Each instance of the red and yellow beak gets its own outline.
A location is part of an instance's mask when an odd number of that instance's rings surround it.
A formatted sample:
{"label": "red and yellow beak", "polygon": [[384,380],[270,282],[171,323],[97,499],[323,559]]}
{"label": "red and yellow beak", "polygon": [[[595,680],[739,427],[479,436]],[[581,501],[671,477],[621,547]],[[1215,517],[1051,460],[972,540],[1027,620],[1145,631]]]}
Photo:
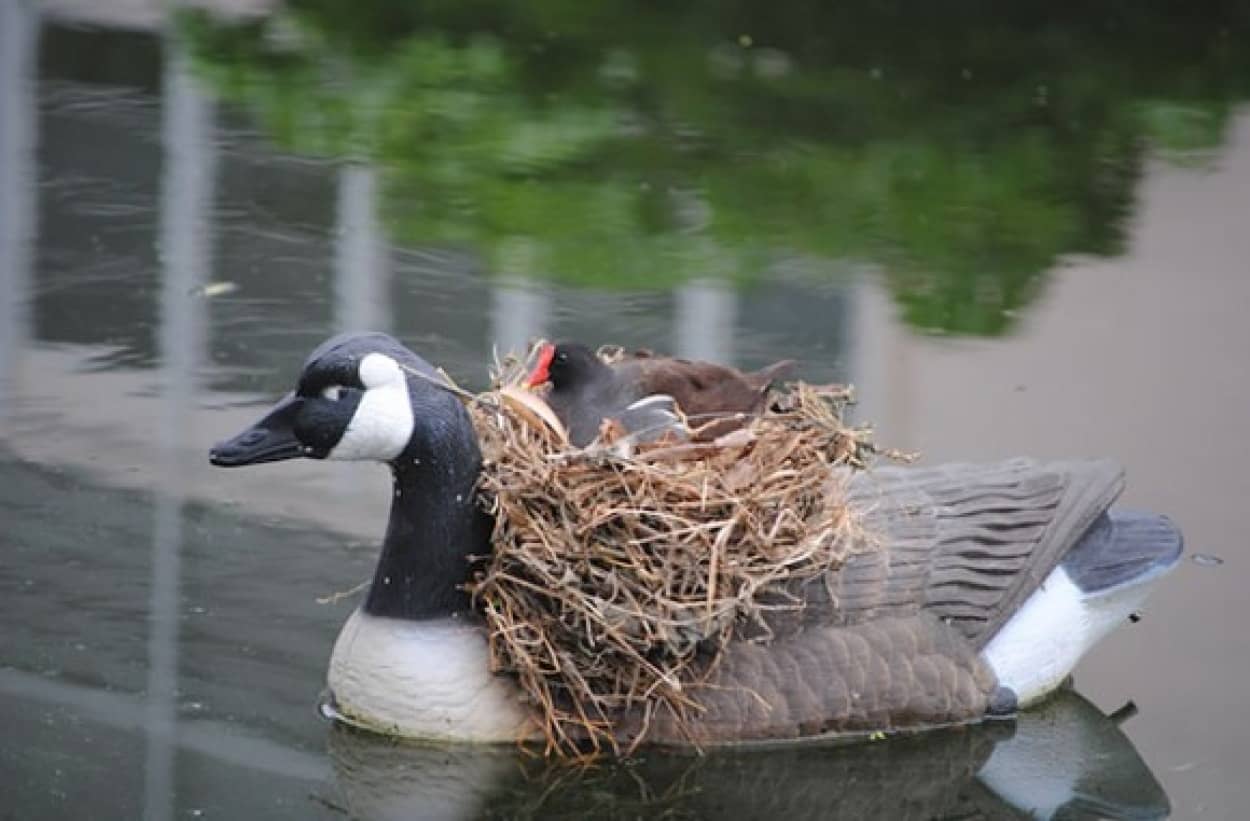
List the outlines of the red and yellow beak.
{"label": "red and yellow beak", "polygon": [[527,387],[533,388],[548,382],[550,378],[550,367],[555,351],[555,345],[548,343],[542,346],[539,350],[537,362],[527,378],[526,383]]}

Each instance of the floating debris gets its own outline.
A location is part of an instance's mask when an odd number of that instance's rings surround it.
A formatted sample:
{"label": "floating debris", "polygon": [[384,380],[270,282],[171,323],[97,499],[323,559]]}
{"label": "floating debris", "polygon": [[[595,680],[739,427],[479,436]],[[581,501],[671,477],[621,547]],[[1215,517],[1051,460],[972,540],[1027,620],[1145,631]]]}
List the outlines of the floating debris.
{"label": "floating debris", "polygon": [[190,295],[200,298],[209,299],[230,294],[236,292],[239,286],[235,283],[230,281],[216,281],[194,288],[190,291]]}
{"label": "floating debris", "polygon": [[1208,567],[1220,566],[1224,564],[1224,560],[1217,556],[1211,554],[1201,553],[1195,553],[1190,556],[1192,562],[1201,566]]}
{"label": "floating debris", "polygon": [[366,580],[349,589],[341,591],[336,591],[326,596],[318,597],[314,600],[319,604],[323,605],[330,604],[337,604],[340,600],[351,597],[365,590],[370,585],[370,580]]}

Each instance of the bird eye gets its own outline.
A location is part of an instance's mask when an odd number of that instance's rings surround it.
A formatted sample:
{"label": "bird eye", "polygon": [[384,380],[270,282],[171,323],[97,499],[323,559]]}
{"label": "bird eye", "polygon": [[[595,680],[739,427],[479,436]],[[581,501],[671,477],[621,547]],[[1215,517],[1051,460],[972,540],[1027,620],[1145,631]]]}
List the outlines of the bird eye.
{"label": "bird eye", "polygon": [[341,398],[343,391],[342,385],[329,385],[322,389],[321,394],[322,397],[330,401],[337,401]]}
{"label": "bird eye", "polygon": [[565,352],[561,352],[556,355],[555,359],[560,362],[568,362],[568,354]]}

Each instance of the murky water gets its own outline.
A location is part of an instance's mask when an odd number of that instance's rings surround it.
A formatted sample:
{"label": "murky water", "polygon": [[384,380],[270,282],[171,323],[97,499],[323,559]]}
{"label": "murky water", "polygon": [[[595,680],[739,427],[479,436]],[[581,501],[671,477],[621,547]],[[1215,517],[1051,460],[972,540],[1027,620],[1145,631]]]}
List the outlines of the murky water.
{"label": "murky water", "polygon": [[[1244,44],[1250,21],[1234,2],[1191,13],[1153,3],[1123,19],[1012,10],[1000,19],[887,5],[855,16],[796,4],[667,12],[607,4],[589,17],[554,4],[409,11],[409,4],[355,3],[350,15],[243,0],[221,3],[235,18],[163,13],[161,4],[0,3],[0,484],[0,770],[6,818],[257,817],[1163,817],[1241,818],[1250,800],[1246,681],[1244,505],[1250,298],[1250,66]],[[368,576],[387,501],[384,471],[309,463],[230,473],[210,469],[205,451],[285,388],[307,351],[332,331],[386,328],[468,384],[482,384],[491,352],[538,334],[646,346],[750,366],[797,356],[807,378],[853,380],[883,442],[923,450],[927,460],[1108,455],[1128,466],[1127,504],[1169,512],[1184,528],[1190,549],[1224,561],[1183,564],[1150,602],[1142,621],[1113,635],[1077,670],[1077,690],[1014,724],[868,745],[691,758],[651,755],[629,765],[571,774],[508,750],[415,748],[332,729],[314,713],[331,642],[355,600],[324,601]]]}

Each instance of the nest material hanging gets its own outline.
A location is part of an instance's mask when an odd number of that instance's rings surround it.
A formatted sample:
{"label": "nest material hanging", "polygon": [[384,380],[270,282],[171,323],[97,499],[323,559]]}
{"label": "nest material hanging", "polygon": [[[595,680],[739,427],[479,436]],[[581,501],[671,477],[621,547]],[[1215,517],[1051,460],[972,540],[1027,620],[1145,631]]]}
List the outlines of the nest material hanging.
{"label": "nest material hanging", "polygon": [[708,445],[660,440],[628,451],[604,442],[579,451],[564,442],[545,405],[509,386],[479,396],[469,404],[485,458],[480,494],[494,516],[493,554],[469,587],[487,621],[492,669],[514,675],[542,724],[550,752],[565,754],[620,748],[614,723],[625,714],[648,716],[669,709],[682,726],[699,715],[699,689],[725,645],[742,627],[763,625],[765,610],[803,605],[784,595],[783,586],[835,570],[851,551],[872,543],[861,536],[831,466],[862,467],[874,451],[866,430],[846,428],[840,419],[849,391],[795,383],[758,419]]}

